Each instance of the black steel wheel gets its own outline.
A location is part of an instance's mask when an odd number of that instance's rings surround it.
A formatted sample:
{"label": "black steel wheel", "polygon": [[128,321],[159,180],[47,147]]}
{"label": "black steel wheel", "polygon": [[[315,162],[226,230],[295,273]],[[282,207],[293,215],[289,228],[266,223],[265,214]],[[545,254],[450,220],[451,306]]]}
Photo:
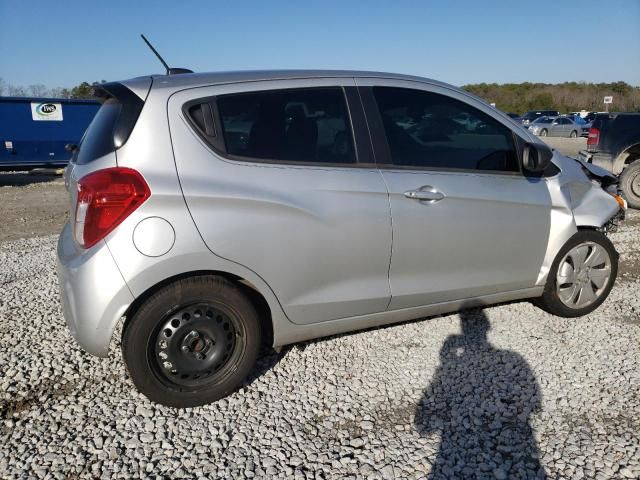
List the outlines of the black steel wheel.
{"label": "black steel wheel", "polygon": [[227,369],[234,366],[241,356],[244,345],[244,335],[242,324],[233,313],[225,311],[220,307],[205,302],[180,308],[168,315],[160,322],[156,333],[150,337],[150,344],[147,350],[150,356],[149,361],[162,380],[186,388],[198,388],[207,383],[215,383],[218,378],[224,375]]}
{"label": "black steel wheel", "polygon": [[125,324],[122,336],[122,349],[124,359],[132,379],[137,388],[151,400],[168,406],[181,407],[191,407],[210,403],[227,395],[237,388],[248,374],[255,363],[260,346],[261,333],[259,320],[252,303],[236,285],[223,278],[203,275],[179,280],[162,288],[147,299]]}

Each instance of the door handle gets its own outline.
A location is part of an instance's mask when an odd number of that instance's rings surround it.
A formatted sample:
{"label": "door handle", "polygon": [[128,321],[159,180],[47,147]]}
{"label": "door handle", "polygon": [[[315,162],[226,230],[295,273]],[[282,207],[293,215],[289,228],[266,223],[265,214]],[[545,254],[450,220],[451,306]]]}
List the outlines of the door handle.
{"label": "door handle", "polygon": [[429,186],[426,186],[419,190],[413,190],[404,192],[405,197],[416,200],[423,201],[428,201],[432,203],[442,200],[445,196],[444,194],[440,192]]}

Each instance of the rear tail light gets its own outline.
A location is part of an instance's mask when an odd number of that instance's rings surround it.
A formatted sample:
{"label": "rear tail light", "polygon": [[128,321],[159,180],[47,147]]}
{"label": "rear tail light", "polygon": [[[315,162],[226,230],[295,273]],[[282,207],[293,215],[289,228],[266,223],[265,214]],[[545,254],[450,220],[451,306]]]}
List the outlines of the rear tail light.
{"label": "rear tail light", "polygon": [[599,137],[600,133],[599,129],[593,127],[589,129],[587,144],[593,146],[598,144],[599,142]]}
{"label": "rear tail light", "polygon": [[78,182],[78,191],[75,216],[74,233],[76,241],[84,248],[88,248],[94,245],[112,231],[121,223],[151,195],[148,185],[140,173],[132,169],[116,167],[97,171],[82,177]]}

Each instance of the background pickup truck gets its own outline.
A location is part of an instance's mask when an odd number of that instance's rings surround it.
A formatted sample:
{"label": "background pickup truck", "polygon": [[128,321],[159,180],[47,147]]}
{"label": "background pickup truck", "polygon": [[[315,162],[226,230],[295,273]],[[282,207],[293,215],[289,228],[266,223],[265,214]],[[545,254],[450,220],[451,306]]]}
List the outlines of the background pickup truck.
{"label": "background pickup truck", "polygon": [[581,159],[606,169],[616,175],[620,175],[620,188],[630,207],[640,209],[640,113],[602,113],[596,115],[588,134],[587,149],[579,154]]}

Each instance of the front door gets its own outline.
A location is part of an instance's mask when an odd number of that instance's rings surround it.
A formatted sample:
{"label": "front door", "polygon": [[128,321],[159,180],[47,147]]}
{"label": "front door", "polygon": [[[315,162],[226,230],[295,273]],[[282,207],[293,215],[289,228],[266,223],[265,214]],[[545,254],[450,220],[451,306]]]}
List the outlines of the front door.
{"label": "front door", "polygon": [[[387,190],[381,175],[372,162],[370,139],[360,133],[354,137],[354,129],[366,132],[362,110],[352,78],[290,81],[271,81],[215,86],[180,92],[170,97],[169,116],[177,169],[188,207],[206,244],[213,253],[251,269],[271,287],[291,322],[306,324],[384,311],[390,300],[388,273],[391,250],[391,224]],[[357,101],[346,103],[350,92]]]}
{"label": "front door", "polygon": [[[396,81],[386,85],[380,81],[370,81],[371,87],[361,89],[373,130],[377,157],[388,163],[381,171],[389,190],[393,225],[393,251],[390,272],[392,298],[389,310],[463,299],[533,287],[542,264],[549,236],[551,201],[544,178],[527,178],[521,172],[513,133],[504,121],[487,113],[490,107],[444,87],[426,85],[419,90],[412,84],[398,86]],[[379,142],[381,135],[387,142]]]}

